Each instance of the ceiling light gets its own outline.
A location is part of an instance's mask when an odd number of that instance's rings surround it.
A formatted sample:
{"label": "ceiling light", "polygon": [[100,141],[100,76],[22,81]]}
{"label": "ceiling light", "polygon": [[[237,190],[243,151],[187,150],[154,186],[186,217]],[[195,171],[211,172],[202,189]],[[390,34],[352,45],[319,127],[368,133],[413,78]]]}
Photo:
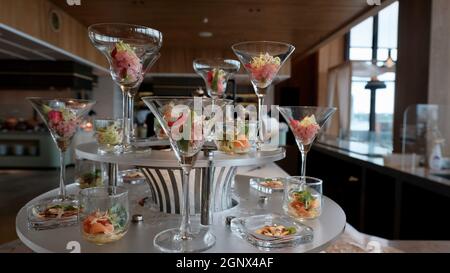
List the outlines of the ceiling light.
{"label": "ceiling light", "polygon": [[391,49],[389,49],[388,53],[388,57],[386,61],[384,62],[384,66],[388,68],[391,68],[395,66],[396,64],[392,57],[391,53]]}
{"label": "ceiling light", "polygon": [[199,32],[198,35],[203,38],[209,38],[213,36],[213,33],[211,32],[205,31],[201,31],[203,32]]}
{"label": "ceiling light", "polygon": [[209,20],[206,16],[203,20],[203,23],[206,24],[210,21]]}

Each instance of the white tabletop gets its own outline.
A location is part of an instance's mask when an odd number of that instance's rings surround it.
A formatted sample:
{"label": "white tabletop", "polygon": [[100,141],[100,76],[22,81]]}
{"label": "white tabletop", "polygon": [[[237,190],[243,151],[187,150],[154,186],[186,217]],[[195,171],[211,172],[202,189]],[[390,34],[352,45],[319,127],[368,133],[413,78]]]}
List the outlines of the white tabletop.
{"label": "white tabletop", "polygon": [[[148,167],[179,168],[179,164],[174,153],[170,151],[152,150],[148,152],[140,153],[119,154],[121,155],[111,154],[101,155],[97,153],[97,144],[95,143],[80,144],[76,149],[76,155],[81,158],[101,162]],[[285,148],[279,148],[272,151],[252,151],[246,154],[240,155],[230,155],[217,151],[214,152],[214,165],[218,167],[241,166],[259,165],[277,161],[283,159],[285,156]],[[208,158],[200,151],[195,166],[197,168],[208,167]]]}
{"label": "white tabletop", "polygon": [[[156,234],[168,228],[177,227],[180,221],[179,216],[165,214],[148,210],[143,210],[144,222],[137,224],[131,223],[128,233],[119,241],[111,244],[100,246],[85,241],[82,237],[78,226],[49,230],[37,231],[29,229],[27,223],[26,206],[19,211],[16,220],[16,231],[21,241],[35,252],[71,252],[65,248],[70,241],[80,242],[81,252],[105,252],[109,253],[122,252],[144,253],[159,252],[153,245],[153,239]],[[237,176],[235,193],[239,198],[239,205],[229,210],[214,214],[211,230],[216,236],[216,245],[206,252],[222,252],[241,253],[268,252],[256,248],[232,233],[229,228],[225,226],[225,218],[231,215],[236,217],[271,213],[282,213],[282,193],[275,194],[270,197],[267,204],[263,207],[258,206],[257,200],[260,193],[249,187],[249,177]],[[318,252],[325,248],[344,231],[346,220],[346,216],[342,209],[331,199],[324,197],[323,213],[319,219],[304,222],[314,229],[314,237],[312,242],[294,247],[270,250],[274,253],[281,252],[291,253]],[[69,185],[69,192],[78,192],[76,185]],[[53,194],[57,194],[56,190],[38,197],[31,201]],[[193,222],[198,222],[198,217],[194,217]]]}

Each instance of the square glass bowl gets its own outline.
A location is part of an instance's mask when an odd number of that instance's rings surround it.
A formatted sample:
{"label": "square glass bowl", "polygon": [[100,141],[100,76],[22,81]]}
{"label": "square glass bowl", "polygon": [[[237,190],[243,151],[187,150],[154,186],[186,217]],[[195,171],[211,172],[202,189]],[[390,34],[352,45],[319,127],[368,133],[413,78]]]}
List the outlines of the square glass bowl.
{"label": "square glass bowl", "polygon": [[30,229],[39,230],[55,229],[56,228],[72,226],[77,224],[78,220],[79,204],[77,200],[54,200],[51,198],[47,199],[44,199],[32,204],[27,207],[28,224]]}
{"label": "square glass bowl", "polygon": [[[255,246],[263,249],[277,248],[290,247],[305,243],[310,243],[313,239],[313,229],[310,227],[296,221],[290,217],[273,214],[266,214],[264,215],[259,215],[247,217],[236,218],[231,221],[231,229],[233,233]],[[260,234],[257,231],[267,226],[275,227],[273,226],[283,226],[287,229],[291,230],[290,234],[283,236],[268,236]]]}
{"label": "square glass bowl", "polygon": [[267,194],[271,194],[277,192],[283,192],[284,190],[285,179],[283,178],[251,178],[250,181],[250,186],[256,190]]}

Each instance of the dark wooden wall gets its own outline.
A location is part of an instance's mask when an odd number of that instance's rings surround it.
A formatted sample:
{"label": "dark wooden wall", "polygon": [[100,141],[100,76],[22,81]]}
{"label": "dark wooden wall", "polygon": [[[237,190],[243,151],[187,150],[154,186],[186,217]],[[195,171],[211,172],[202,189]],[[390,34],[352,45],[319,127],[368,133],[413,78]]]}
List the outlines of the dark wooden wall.
{"label": "dark wooden wall", "polygon": [[311,105],[309,106],[317,105],[318,101],[318,53],[314,53],[301,60],[291,63],[291,78],[277,85],[275,89],[275,104],[285,106],[306,105],[304,106]]}

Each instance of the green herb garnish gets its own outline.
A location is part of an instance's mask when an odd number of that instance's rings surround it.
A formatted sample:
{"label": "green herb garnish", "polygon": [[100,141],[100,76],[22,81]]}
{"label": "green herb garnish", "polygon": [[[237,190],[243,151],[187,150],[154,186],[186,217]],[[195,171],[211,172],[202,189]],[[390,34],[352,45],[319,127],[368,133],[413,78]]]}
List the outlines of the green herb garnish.
{"label": "green herb garnish", "polygon": [[52,108],[46,105],[43,105],[42,108],[44,113],[47,114],[51,111],[52,111]]}
{"label": "green herb garnish", "polygon": [[65,205],[64,210],[76,210],[79,209],[74,206],[70,205],[69,205],[67,206],[66,207]]}
{"label": "green herb garnish", "polygon": [[189,150],[189,140],[186,140],[182,139],[184,140],[179,140],[178,143],[179,146],[181,151],[186,152],[190,151]]}
{"label": "green herb garnish", "polygon": [[299,192],[294,192],[294,195],[297,200],[298,201],[304,204],[307,209],[310,205],[310,203],[316,199],[309,191],[297,191]]}
{"label": "green herb garnish", "polygon": [[285,229],[289,232],[289,235],[295,234],[297,231],[295,227],[289,227]]}
{"label": "green herb garnish", "polygon": [[114,229],[123,229],[125,226],[127,221],[128,215],[126,210],[122,205],[118,204],[116,204],[110,209],[109,210],[108,214],[110,215],[110,219],[112,224],[114,227]]}
{"label": "green herb garnish", "polygon": [[211,86],[212,84],[212,89],[215,89],[213,90],[218,91],[217,88],[218,90],[217,86],[218,88],[218,83],[219,71],[215,70],[214,71],[214,75],[213,80]]}

